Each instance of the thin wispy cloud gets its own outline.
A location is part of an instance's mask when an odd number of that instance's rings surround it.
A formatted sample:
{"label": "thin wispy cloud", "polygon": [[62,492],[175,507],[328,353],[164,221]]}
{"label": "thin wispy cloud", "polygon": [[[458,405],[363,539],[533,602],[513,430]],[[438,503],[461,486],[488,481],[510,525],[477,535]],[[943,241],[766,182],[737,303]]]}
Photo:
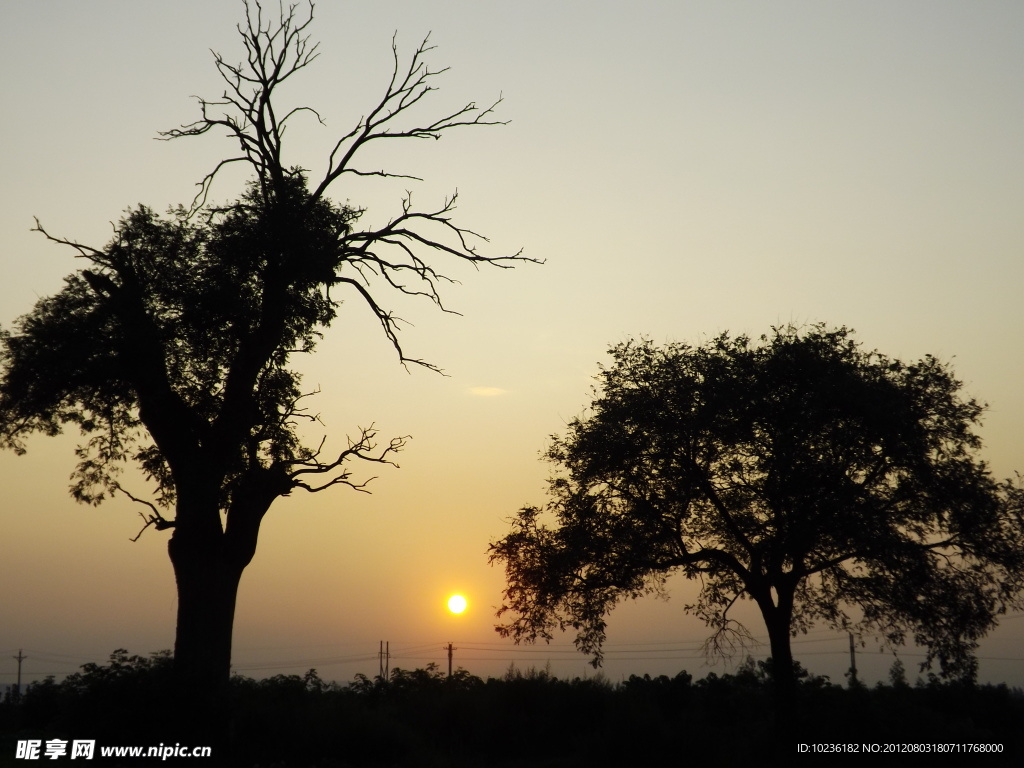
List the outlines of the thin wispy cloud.
{"label": "thin wispy cloud", "polygon": [[507,390],[496,387],[474,387],[469,390],[470,395],[481,397],[493,397],[503,395],[507,393]]}

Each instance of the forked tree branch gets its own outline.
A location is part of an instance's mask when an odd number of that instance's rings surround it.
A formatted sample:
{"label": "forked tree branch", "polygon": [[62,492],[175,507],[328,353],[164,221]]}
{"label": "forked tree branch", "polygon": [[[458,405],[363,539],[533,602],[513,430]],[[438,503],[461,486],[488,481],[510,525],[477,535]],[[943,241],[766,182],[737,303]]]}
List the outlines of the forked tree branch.
{"label": "forked tree branch", "polygon": [[115,483],[114,486],[115,491],[120,492],[127,496],[132,501],[141,504],[149,508],[153,514],[148,516],[139,511],[138,513],[146,523],[136,536],[130,539],[133,542],[137,542],[141,536],[150,525],[154,526],[156,530],[165,530],[175,526],[175,522],[165,519],[159,510],[153,503],[136,497],[125,489],[119,484]]}
{"label": "forked tree branch", "polygon": [[[360,428],[360,437],[356,440],[348,439],[348,448],[342,451],[332,461],[323,461],[319,460],[326,438],[322,440],[316,451],[307,458],[288,462],[293,469],[287,474],[294,487],[301,488],[309,492],[319,492],[335,485],[346,485],[357,491],[368,492],[367,487],[376,477],[357,483],[352,481],[350,472],[342,466],[351,459],[358,459],[366,462],[399,466],[389,456],[402,450],[411,436],[403,436],[391,439],[386,447],[377,452],[378,446],[375,440],[378,433],[372,424],[367,428]],[[337,473],[318,484],[299,478],[328,476]]]}
{"label": "forked tree branch", "polygon": [[42,225],[38,217],[33,217],[36,225],[29,231],[39,232],[52,242],[68,246],[77,251],[79,256],[88,259],[93,262],[105,266],[109,266],[109,260],[104,252],[78,242],[54,236],[49,233]]}
{"label": "forked tree branch", "polygon": [[[440,283],[458,282],[438,271],[417,254],[417,247],[428,251],[445,253],[475,265],[486,264],[502,268],[511,268],[517,262],[540,263],[544,262],[523,256],[521,251],[509,256],[490,257],[479,254],[471,241],[473,237],[487,243],[487,238],[474,231],[454,224],[450,215],[456,208],[457,192],[447,199],[440,209],[430,212],[415,211],[412,207],[410,192],[402,201],[402,214],[380,229],[353,233],[346,238],[343,267],[334,284],[347,285],[358,292],[377,319],[403,364],[415,364],[440,373],[439,368],[425,361],[405,355],[398,336],[402,319],[383,307],[369,292],[372,277],[382,277],[392,288],[406,295],[427,298],[445,313],[459,314],[444,305],[438,287]],[[425,223],[433,226],[438,234],[429,235],[411,227],[416,223]],[[389,259],[383,253],[388,248],[399,253],[402,260]],[[346,266],[356,273],[350,276],[343,273]],[[441,239],[445,234],[449,235],[450,244]],[[413,282],[405,281],[404,276],[409,276]]]}
{"label": "forked tree branch", "polygon": [[460,109],[426,124],[401,127],[395,125],[396,119],[437,88],[433,84],[433,79],[446,72],[448,68],[432,71],[424,60],[425,55],[435,47],[429,44],[429,34],[422,42],[415,52],[404,75],[400,75],[401,66],[397,48],[397,32],[392,41],[393,71],[391,80],[381,101],[334,145],[328,161],[328,170],[313,194],[315,198],[321,196],[332,183],[343,174],[372,175],[397,178],[415,178],[383,171],[365,171],[352,167],[352,160],[361,147],[374,140],[402,138],[425,139],[439,139],[444,131],[457,127],[476,125],[504,125],[508,122],[490,119],[497,107],[503,100],[501,96],[487,108],[479,108],[475,102],[469,102]]}

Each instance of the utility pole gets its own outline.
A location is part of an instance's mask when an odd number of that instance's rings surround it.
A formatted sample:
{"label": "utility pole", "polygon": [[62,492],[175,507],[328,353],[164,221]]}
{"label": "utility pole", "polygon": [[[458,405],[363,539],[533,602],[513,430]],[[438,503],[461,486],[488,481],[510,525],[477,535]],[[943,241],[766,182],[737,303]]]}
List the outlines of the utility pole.
{"label": "utility pole", "polygon": [[19,649],[18,655],[12,658],[16,659],[18,662],[17,681],[15,686],[14,695],[14,701],[16,702],[20,701],[21,680],[22,666],[23,659],[28,658],[23,656],[22,649]]}
{"label": "utility pole", "polygon": [[855,643],[853,634],[849,632],[850,664],[850,669],[849,673],[851,686],[857,684],[857,673],[855,657]]}
{"label": "utility pole", "polygon": [[389,641],[380,641],[379,660],[379,677],[386,682],[389,676],[389,663],[390,659],[389,646]]}
{"label": "utility pole", "polygon": [[452,674],[452,665],[453,651],[458,649],[453,647],[453,645],[450,641],[446,648],[448,655],[448,678],[451,678]]}

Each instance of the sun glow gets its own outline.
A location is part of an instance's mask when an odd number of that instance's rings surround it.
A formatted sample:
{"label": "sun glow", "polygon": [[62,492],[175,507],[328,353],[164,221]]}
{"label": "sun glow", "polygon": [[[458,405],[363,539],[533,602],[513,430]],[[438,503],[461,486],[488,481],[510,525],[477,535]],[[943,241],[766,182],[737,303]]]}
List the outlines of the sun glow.
{"label": "sun glow", "polygon": [[450,597],[447,603],[448,609],[455,614],[461,614],[467,608],[467,600],[461,595],[456,594]]}

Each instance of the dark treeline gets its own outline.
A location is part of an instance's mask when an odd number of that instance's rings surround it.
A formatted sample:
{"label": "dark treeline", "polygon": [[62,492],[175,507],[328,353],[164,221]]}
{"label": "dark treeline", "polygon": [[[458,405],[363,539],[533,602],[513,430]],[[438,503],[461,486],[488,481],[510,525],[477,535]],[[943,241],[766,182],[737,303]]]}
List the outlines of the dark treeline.
{"label": "dark treeline", "polygon": [[[735,672],[696,680],[685,670],[673,677],[632,676],[616,684],[600,678],[562,680],[543,670],[510,668],[503,677],[483,680],[459,669],[449,680],[436,665],[411,671],[395,669],[387,680],[362,676],[346,685],[323,681],[315,671],[260,680],[233,678],[230,753],[196,761],[202,764],[272,768],[340,768],[346,766],[498,766],[623,766],[710,759],[718,766],[747,765],[770,750],[774,714],[770,663],[748,661]],[[809,744],[834,743],[1002,744],[1003,753],[973,756],[982,765],[1017,764],[1024,747],[1024,693],[1015,689],[931,680],[908,684],[897,662],[886,686],[840,685],[800,672],[797,738]],[[107,665],[88,664],[61,682],[51,678],[29,685],[17,703],[8,696],[0,706],[0,765],[26,764],[13,759],[18,739],[95,739],[98,745],[172,745],[181,740],[167,724],[171,663],[167,652],[143,658],[118,650]],[[886,765],[911,765],[921,755],[886,755]],[[157,759],[126,762],[98,761],[108,765],[158,764]],[[820,765],[823,755],[805,755]],[[800,760],[794,743],[791,756]]]}

